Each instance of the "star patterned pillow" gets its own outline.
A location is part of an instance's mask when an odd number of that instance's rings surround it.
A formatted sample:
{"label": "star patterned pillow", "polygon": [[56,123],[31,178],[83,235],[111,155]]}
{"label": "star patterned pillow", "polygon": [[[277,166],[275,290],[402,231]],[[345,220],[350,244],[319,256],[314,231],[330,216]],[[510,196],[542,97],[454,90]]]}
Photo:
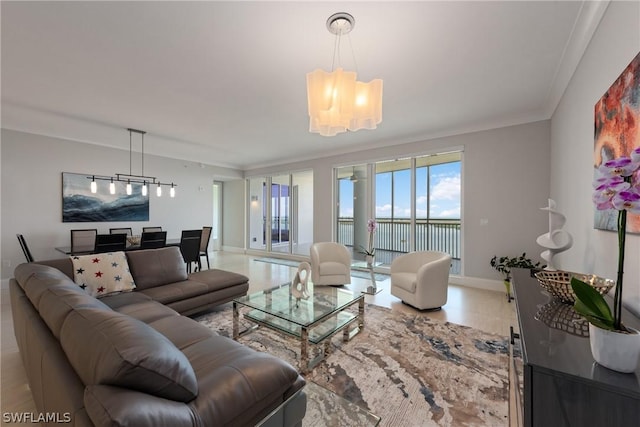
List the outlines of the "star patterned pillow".
{"label": "star patterned pillow", "polygon": [[71,256],[74,270],[74,281],[91,295],[98,298],[113,293],[135,290],[135,284],[129,268],[126,256],[124,252],[119,252],[106,253],[78,256]]}

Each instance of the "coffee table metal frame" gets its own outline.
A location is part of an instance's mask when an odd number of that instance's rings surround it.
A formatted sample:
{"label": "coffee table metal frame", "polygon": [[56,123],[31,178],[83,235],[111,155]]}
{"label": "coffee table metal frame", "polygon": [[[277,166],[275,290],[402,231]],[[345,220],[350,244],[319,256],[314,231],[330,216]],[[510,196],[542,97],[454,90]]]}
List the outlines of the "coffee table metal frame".
{"label": "coffee table metal frame", "polygon": [[[364,294],[331,287],[319,287],[315,289],[311,283],[309,290],[310,299],[295,298],[291,293],[290,283],[267,290],[258,292],[233,300],[233,339],[235,340],[261,326],[300,339],[300,359],[299,368],[302,373],[307,373],[330,353],[330,338],[340,331],[343,331],[343,341],[347,342],[364,329],[365,317]],[[253,310],[244,314],[244,318],[255,324],[253,327],[240,331],[240,307],[248,307]],[[325,343],[317,356],[309,361],[309,345]],[[336,294],[336,305],[330,305],[323,301],[323,296],[332,299],[331,294]],[[309,309],[313,312],[312,318],[297,317],[295,311],[308,313]],[[346,311],[351,307],[358,303],[358,315]],[[349,328],[355,323],[355,327]]]}

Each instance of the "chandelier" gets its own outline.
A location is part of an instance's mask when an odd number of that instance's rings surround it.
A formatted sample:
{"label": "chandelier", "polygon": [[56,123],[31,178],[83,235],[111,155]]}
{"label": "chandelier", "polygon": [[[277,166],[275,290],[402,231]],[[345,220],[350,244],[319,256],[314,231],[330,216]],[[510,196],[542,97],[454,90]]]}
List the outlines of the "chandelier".
{"label": "chandelier", "polygon": [[[155,186],[157,196],[161,198],[163,185],[169,187],[169,194],[171,198],[175,197],[175,187],[178,187],[173,183],[161,183],[157,177],[148,176],[144,175],[144,139],[145,131],[128,128],[130,138],[129,155],[129,173],[116,173],[115,176],[102,176],[94,175],[86,177],[91,180],[90,187],[91,193],[97,193],[97,181],[109,181],[109,194],[116,194],[115,182],[126,182],[126,195],[133,195],[132,183],[142,184],[141,191],[142,196],[147,196],[149,191],[148,186]],[[136,175],[132,173],[132,133],[136,133],[141,135],[141,175]]]}
{"label": "chandelier", "polygon": [[339,62],[340,58],[339,49],[342,35],[348,34],[356,24],[353,16],[343,12],[331,15],[328,19],[326,26],[329,31],[336,36],[332,68],[332,72],[327,72],[321,69],[317,69],[307,74],[307,84],[308,106],[310,121],[309,131],[325,136],[334,136],[339,133],[347,131],[356,131],[362,129],[375,129],[382,119],[382,79],[375,79],[367,83],[356,81],[357,72],[343,70],[339,65],[335,70],[336,54]]}

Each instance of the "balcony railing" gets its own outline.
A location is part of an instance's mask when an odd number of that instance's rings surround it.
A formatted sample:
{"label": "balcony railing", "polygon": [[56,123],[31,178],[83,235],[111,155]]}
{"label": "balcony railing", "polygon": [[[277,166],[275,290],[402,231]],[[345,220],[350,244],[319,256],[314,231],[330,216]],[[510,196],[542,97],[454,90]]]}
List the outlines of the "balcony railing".
{"label": "balcony railing", "polygon": [[[416,219],[415,224],[415,251],[434,250],[449,253],[453,259],[460,259],[461,252],[460,241],[461,221],[457,219]],[[377,228],[374,238],[374,246],[376,250],[405,253],[410,251],[411,220],[405,219],[376,218]],[[338,221],[338,242],[342,243],[347,246],[353,246],[353,217],[340,217]]]}

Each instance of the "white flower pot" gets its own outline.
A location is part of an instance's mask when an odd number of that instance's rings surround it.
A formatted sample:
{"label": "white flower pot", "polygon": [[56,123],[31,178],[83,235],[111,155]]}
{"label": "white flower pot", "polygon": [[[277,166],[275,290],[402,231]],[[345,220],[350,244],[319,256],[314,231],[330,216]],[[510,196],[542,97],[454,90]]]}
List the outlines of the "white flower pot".
{"label": "white flower pot", "polygon": [[600,365],[613,370],[624,373],[630,373],[636,370],[640,356],[640,332],[632,328],[627,328],[633,333],[623,333],[602,329],[590,323],[589,328],[591,351],[594,358]]}

